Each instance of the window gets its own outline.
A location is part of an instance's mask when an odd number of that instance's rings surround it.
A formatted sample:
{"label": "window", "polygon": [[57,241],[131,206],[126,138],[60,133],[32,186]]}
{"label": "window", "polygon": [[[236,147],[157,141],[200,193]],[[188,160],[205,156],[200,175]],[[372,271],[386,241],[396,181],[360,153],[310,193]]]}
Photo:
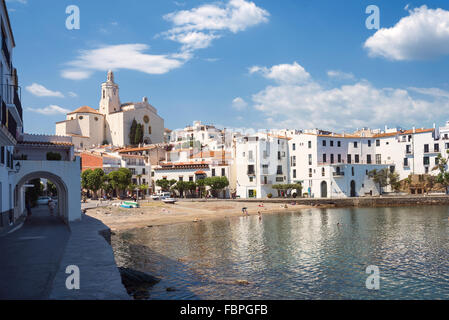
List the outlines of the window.
{"label": "window", "polygon": [[309,177],[312,177],[312,168],[309,168]]}
{"label": "window", "polygon": [[359,155],[357,155],[359,154],[355,155],[355,163],[359,163]]}
{"label": "window", "polygon": [[334,141],[330,141],[330,146],[333,147],[334,145]]}
{"label": "window", "polygon": [[368,147],[371,147],[371,140],[368,140]]}
{"label": "window", "polygon": [[142,175],[145,175],[146,173],[146,171],[144,167],[142,170]]}
{"label": "window", "polygon": [[439,152],[439,144],[434,144],[434,152]]}
{"label": "window", "polygon": [[403,163],[404,167],[408,167],[409,166],[408,163],[408,158],[404,158],[404,162]]}
{"label": "window", "polygon": [[83,116],[79,116],[79,120],[83,120],[85,118]]}
{"label": "window", "polygon": [[325,148],[326,144],[326,140],[323,140],[322,143],[322,144]]}
{"label": "window", "polygon": [[248,152],[248,158],[251,162],[253,159],[253,151],[252,150]]}
{"label": "window", "polygon": [[323,154],[323,163],[326,163],[327,161],[327,155],[325,154]]}
{"label": "window", "polygon": [[3,146],[2,145],[1,149],[0,153],[1,152],[0,158],[1,156],[1,164],[4,164],[5,162],[5,147]]}
{"label": "window", "polygon": [[148,132],[151,136],[152,132],[152,128],[150,125],[148,128]]}
{"label": "window", "polygon": [[338,154],[337,158],[337,162],[340,163],[341,163],[341,154]]}
{"label": "window", "polygon": [[283,174],[282,167],[283,166],[277,166],[277,175],[282,175]]}
{"label": "window", "polygon": [[449,149],[449,143],[445,143],[445,148],[448,149]]}
{"label": "window", "polygon": [[425,144],[424,147],[424,152],[427,153],[429,152],[429,144]]}
{"label": "window", "polygon": [[297,176],[297,172],[295,168],[293,171],[293,178],[295,179]]}
{"label": "window", "polygon": [[438,157],[435,157],[435,165],[438,165],[439,164],[439,160]]}
{"label": "window", "polygon": [[310,141],[308,141],[308,148],[311,149],[312,147],[312,142]]}
{"label": "window", "polygon": [[225,170],[225,168],[222,168],[221,171],[221,176],[224,177],[226,175]]}
{"label": "window", "polygon": [[381,164],[382,162],[381,158],[381,154],[376,154],[376,164]]}
{"label": "window", "polygon": [[292,156],[291,159],[291,164],[294,168],[296,165],[296,156]]}
{"label": "window", "polygon": [[335,163],[334,162],[334,154],[331,154],[331,164]]}
{"label": "window", "polygon": [[310,153],[308,156],[308,161],[309,165],[312,165],[312,156]]}
{"label": "window", "polygon": [[355,174],[355,172],[354,167],[351,167],[351,172],[353,177]]}
{"label": "window", "polygon": [[338,147],[341,147],[341,141],[338,141],[337,144]]}
{"label": "window", "polygon": [[252,177],[249,177],[249,181],[252,182],[254,181],[254,177],[250,176]]}
{"label": "window", "polygon": [[406,152],[407,154],[411,154],[411,145],[406,145]]}
{"label": "window", "polygon": [[281,160],[281,153],[279,150],[278,155],[278,160]]}
{"label": "window", "polygon": [[358,146],[358,142],[354,142],[353,145],[354,143],[354,148],[357,148]]}
{"label": "window", "polygon": [[371,156],[372,155],[367,155],[367,164],[371,164],[372,161]]}
{"label": "window", "polygon": [[248,165],[248,174],[251,175],[255,174],[255,172],[254,165]]}
{"label": "window", "polygon": [[324,178],[325,174],[325,169],[323,166],[322,171],[322,175]]}
{"label": "window", "polygon": [[351,164],[352,160],[351,158],[351,154],[348,154],[347,157],[347,163],[350,164]]}
{"label": "window", "polygon": [[194,181],[194,177],[193,176],[189,176],[189,182],[193,182]]}
{"label": "window", "polygon": [[423,158],[423,164],[425,165],[429,165],[430,164],[429,157],[427,156]]}
{"label": "window", "polygon": [[297,144],[293,143],[292,148],[293,152],[294,151],[296,150],[296,145]]}
{"label": "window", "polygon": [[130,170],[133,176],[134,175],[136,174],[136,169],[134,168],[130,168]]}
{"label": "window", "polygon": [[216,170],[214,169],[212,169],[212,176],[215,177],[216,175]]}
{"label": "window", "polygon": [[266,165],[262,165],[263,173],[264,174],[268,174],[268,167],[270,166]]}
{"label": "window", "polygon": [[376,140],[376,146],[380,146],[380,140]]}

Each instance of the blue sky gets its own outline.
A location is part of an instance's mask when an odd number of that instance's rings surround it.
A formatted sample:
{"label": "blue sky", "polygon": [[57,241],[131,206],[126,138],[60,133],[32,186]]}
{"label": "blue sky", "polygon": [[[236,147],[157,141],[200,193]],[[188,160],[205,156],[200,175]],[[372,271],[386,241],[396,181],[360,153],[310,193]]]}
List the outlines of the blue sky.
{"label": "blue sky", "polygon": [[[122,102],[139,101],[146,95],[165,120],[166,127],[174,129],[183,127],[197,120],[229,128],[316,128],[350,131],[362,127],[429,127],[435,122],[441,126],[449,117],[449,5],[446,1],[391,1],[329,0],[325,1],[287,0],[277,1],[261,0],[185,1],[151,0],[98,0],[94,1],[8,0],[7,4],[17,45],[14,52],[14,64],[18,69],[25,115],[25,132],[54,133],[56,121],[65,120],[64,112],[85,105],[98,108],[101,83],[105,80],[107,68],[115,71]],[[64,24],[68,16],[65,12],[67,5],[77,5],[80,9],[80,30],[67,30]],[[380,8],[380,30],[368,30],[365,25],[367,6],[373,4]]]}

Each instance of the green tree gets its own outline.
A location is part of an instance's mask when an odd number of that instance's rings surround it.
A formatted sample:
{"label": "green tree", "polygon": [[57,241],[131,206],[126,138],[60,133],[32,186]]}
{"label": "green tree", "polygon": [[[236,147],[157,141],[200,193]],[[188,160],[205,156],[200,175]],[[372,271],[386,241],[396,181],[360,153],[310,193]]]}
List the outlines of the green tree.
{"label": "green tree", "polygon": [[32,208],[33,206],[34,208],[37,204],[37,200],[38,198],[41,194],[41,183],[40,179],[34,179],[29,182],[34,186],[26,189],[26,198],[30,200]]}
{"label": "green tree", "polygon": [[57,194],[57,189],[55,185],[55,184],[50,181],[47,181],[47,192],[52,196],[56,196]]}
{"label": "green tree", "polygon": [[98,168],[93,171],[89,172],[87,176],[87,183],[88,189],[92,191],[95,199],[97,198],[97,194],[98,190],[100,190],[103,184],[105,175],[103,170],[99,168]]}
{"label": "green tree", "polygon": [[109,183],[111,184],[112,188],[116,190],[118,198],[119,197],[120,198],[121,193],[128,188],[129,185],[131,184],[132,174],[130,170],[126,168],[120,168],[120,169],[116,171],[112,171],[108,176]]}
{"label": "green tree", "polygon": [[188,190],[187,182],[182,181],[178,181],[172,188],[173,190],[177,190],[179,192],[179,196],[182,197],[184,197],[184,193],[187,189]]}
{"label": "green tree", "polygon": [[137,145],[143,142],[144,130],[144,128],[142,124],[137,124],[136,128],[134,144]]}
{"label": "green tree", "polygon": [[219,192],[220,191],[229,186],[229,182],[227,178],[228,177],[209,177],[205,179],[205,184],[210,187],[214,196],[217,197],[217,196]]}
{"label": "green tree", "polygon": [[89,190],[88,180],[87,177],[94,171],[90,169],[87,169],[81,173],[81,187],[86,190]]}
{"label": "green tree", "polygon": [[135,143],[136,137],[137,121],[134,119],[132,122],[130,130],[129,137],[130,144],[134,145]]}
{"label": "green tree", "polygon": [[369,172],[368,175],[379,187],[379,191],[381,195],[383,192],[383,188],[387,186],[388,184],[388,172],[389,172],[387,168],[386,168],[379,170],[375,169]]}
{"label": "green tree", "polygon": [[400,190],[401,183],[400,182],[400,178],[399,174],[394,171],[393,172],[389,172],[388,177],[388,182],[392,189],[392,190],[396,192]]}
{"label": "green tree", "polygon": [[169,189],[178,182],[177,181],[173,179],[171,180],[161,179],[156,181],[156,185],[161,188],[163,192],[167,192],[171,190]]}
{"label": "green tree", "polygon": [[196,181],[196,184],[199,190],[200,196],[200,198],[204,197],[205,193],[206,183],[205,179],[200,179]]}
{"label": "green tree", "polygon": [[439,170],[439,173],[436,178],[435,181],[443,186],[445,189],[446,194],[448,193],[449,181],[449,173],[447,169],[448,160],[445,158],[440,154],[438,154],[437,159],[437,164],[434,170]]}

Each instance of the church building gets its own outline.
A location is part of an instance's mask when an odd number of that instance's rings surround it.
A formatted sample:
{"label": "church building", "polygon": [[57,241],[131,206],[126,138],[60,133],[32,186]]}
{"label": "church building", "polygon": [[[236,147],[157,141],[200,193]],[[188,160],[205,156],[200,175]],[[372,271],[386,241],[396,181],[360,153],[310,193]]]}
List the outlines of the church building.
{"label": "church building", "polygon": [[142,102],[121,103],[119,95],[119,86],[114,81],[114,75],[112,71],[108,71],[107,80],[101,87],[101,98],[98,110],[92,108],[87,106],[83,106],[72,112],[67,114],[66,120],[61,122],[56,123],[56,134],[63,136],[71,136],[74,144],[77,149],[87,149],[95,146],[108,144],[118,147],[122,147],[132,145],[129,137],[132,124],[134,120],[142,126],[143,136],[143,143],[148,144],[155,144],[164,142],[164,121],[157,113],[157,109],[148,103],[148,98],[144,97]]}

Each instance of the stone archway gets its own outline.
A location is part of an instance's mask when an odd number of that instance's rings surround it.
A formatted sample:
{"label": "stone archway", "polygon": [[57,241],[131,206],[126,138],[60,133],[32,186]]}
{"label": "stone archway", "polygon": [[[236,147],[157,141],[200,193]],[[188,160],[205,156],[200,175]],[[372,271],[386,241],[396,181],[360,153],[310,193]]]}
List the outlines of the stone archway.
{"label": "stone archway", "polygon": [[353,179],[350,184],[350,197],[356,197],[356,183]]}
{"label": "stone archway", "polygon": [[29,173],[21,177],[19,181],[16,183],[15,190],[16,198],[15,196],[16,205],[15,210],[18,210],[17,214],[21,215],[25,209],[25,198],[24,200],[25,193],[22,187],[28,182],[35,179],[46,179],[54,183],[58,193],[57,214],[61,218],[67,223],[69,222],[69,209],[68,200],[69,194],[67,186],[65,182],[58,176],[52,173],[44,171],[37,171],[35,172]]}
{"label": "stone archway", "polygon": [[322,181],[321,184],[321,198],[327,198],[327,183],[326,181]]}

